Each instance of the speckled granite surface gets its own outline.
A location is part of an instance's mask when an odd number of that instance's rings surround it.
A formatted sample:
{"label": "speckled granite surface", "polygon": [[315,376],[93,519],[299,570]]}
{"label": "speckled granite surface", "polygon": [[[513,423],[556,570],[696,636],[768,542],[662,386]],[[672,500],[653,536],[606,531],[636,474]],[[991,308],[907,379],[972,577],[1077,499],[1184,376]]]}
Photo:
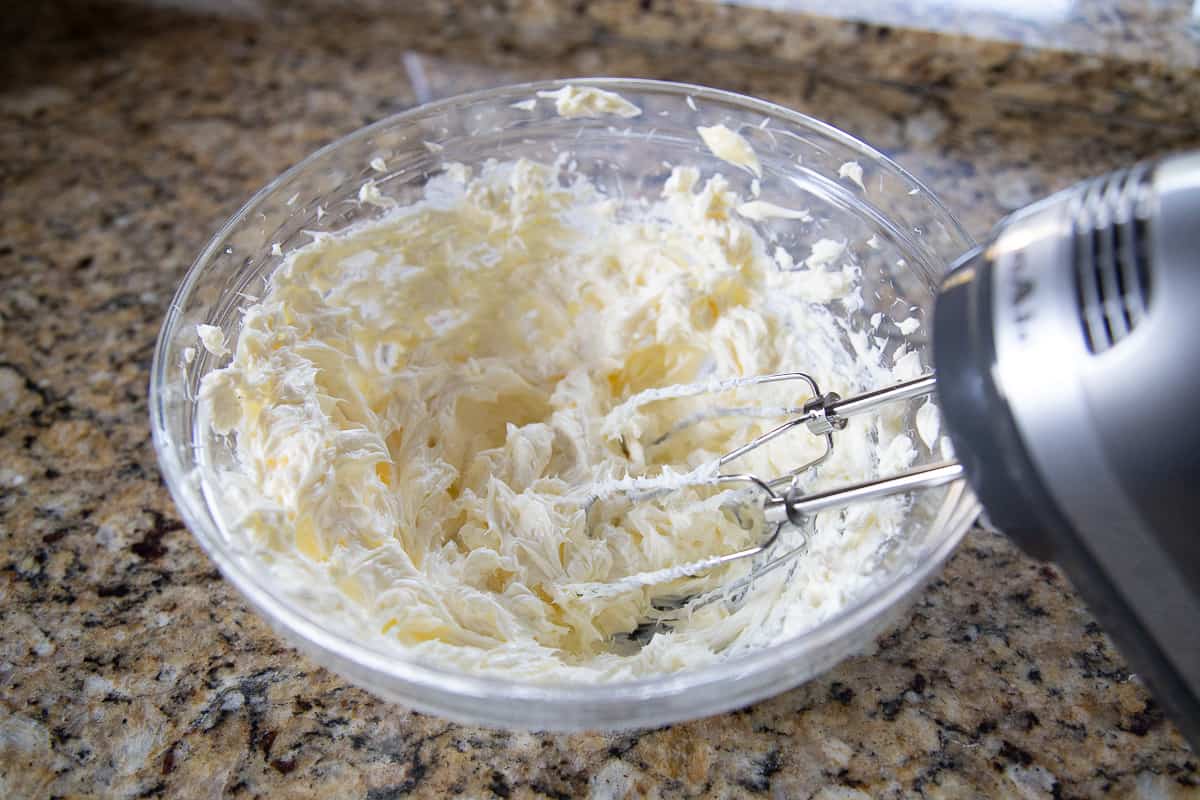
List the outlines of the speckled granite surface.
{"label": "speckled granite surface", "polygon": [[475,730],[385,704],[298,657],[249,612],[184,531],[157,473],[148,431],[145,391],[154,336],[176,282],[215,227],[261,184],[323,142],[425,98],[523,78],[609,73],[691,80],[767,96],[843,127],[893,154],[930,184],[978,235],[1005,210],[1091,173],[1153,153],[1200,143],[1185,121],[1151,127],[1088,114],[1024,110],[806,72],[790,74],[719,60],[663,60],[641,48],[583,45],[538,60],[477,41],[452,41],[399,22],[337,14],[314,19],[244,9],[211,18],[182,10],[132,11],[102,5],[71,13],[37,7],[7,18],[0,61],[0,796],[491,797],[965,797],[1198,796],[1198,761],[1136,681],[1058,572],[1021,556],[1004,538],[976,531],[875,655],[849,661],[820,679],[739,713],[637,734],[564,736]]}
{"label": "speckled granite surface", "polygon": [[[961,100],[986,96],[989,102],[1071,109],[1169,123],[1200,115],[1200,46],[1187,0],[1043,0],[1039,2],[914,0],[650,0],[596,0],[551,4],[540,0],[419,0],[408,5],[423,25],[431,21],[451,29],[486,32],[514,49],[531,54],[569,53],[598,41],[617,41],[649,51],[658,63],[697,60],[688,54],[699,51],[727,59],[730,65],[751,64],[792,76],[799,70],[835,77],[847,74],[912,86]],[[340,0],[358,8],[389,8],[388,0]],[[328,7],[330,0],[300,0],[303,9]]]}

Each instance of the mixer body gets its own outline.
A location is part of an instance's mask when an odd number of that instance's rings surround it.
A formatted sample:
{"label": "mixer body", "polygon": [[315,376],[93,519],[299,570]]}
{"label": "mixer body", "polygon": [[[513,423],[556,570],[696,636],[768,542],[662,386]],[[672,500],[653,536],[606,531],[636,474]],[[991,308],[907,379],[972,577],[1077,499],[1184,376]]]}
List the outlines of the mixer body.
{"label": "mixer body", "polygon": [[1200,743],[1200,403],[1200,154],[1190,154],[1097,178],[1018,212],[998,225],[987,244],[963,257],[945,279],[935,308],[933,341],[939,403],[959,460],[991,519],[1030,553],[1059,562],[1126,656],[1193,743]]}

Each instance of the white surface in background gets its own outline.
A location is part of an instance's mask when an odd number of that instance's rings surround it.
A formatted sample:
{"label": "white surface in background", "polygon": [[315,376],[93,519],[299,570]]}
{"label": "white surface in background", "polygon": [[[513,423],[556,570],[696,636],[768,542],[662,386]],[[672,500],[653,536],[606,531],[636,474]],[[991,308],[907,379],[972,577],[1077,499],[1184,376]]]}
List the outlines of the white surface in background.
{"label": "white surface in background", "polygon": [[[922,28],[941,28],[936,23],[937,17],[946,13],[983,12],[1020,21],[1047,22],[1063,21],[1069,17],[1076,0],[943,0],[942,2],[914,3],[916,13],[909,13],[909,27]],[[875,19],[869,7],[864,6],[865,13],[856,13],[853,6],[839,11],[824,3],[815,4],[802,0],[718,0],[725,5],[741,5],[777,11],[815,13],[842,18],[871,20]]]}

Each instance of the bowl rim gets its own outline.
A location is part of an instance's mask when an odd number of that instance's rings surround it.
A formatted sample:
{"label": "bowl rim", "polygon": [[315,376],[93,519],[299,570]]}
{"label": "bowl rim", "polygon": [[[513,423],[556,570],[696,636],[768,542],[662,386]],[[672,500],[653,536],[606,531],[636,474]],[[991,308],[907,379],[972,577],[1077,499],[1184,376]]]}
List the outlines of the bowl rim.
{"label": "bowl rim", "polygon": [[[505,719],[529,717],[528,713],[507,714],[484,710],[481,717],[466,717],[442,704],[380,686],[359,672],[374,673],[410,688],[492,702],[535,701],[562,707],[563,711],[583,705],[615,706],[622,703],[664,700],[731,680],[759,676],[809,651],[818,650],[883,616],[928,581],[961,540],[970,524],[948,532],[930,555],[896,580],[877,587],[811,629],[786,640],[693,669],[633,679],[594,683],[541,683],[451,671],[424,662],[382,652],[322,626],[300,607],[277,595],[246,568],[210,527],[206,515],[181,486],[189,477],[174,450],[180,444],[173,441],[166,427],[165,391],[170,365],[165,363],[169,341],[179,326],[184,304],[206,268],[235,228],[280,187],[328,154],[392,126],[452,108],[574,85],[616,91],[637,91],[715,100],[743,111],[758,112],[798,128],[812,130],[841,143],[911,183],[967,249],[975,243],[954,215],[926,185],[890,158],[859,139],[827,123],[780,105],[726,90],[678,82],[619,77],[582,77],[511,84],[449,97],[410,108],[353,131],[317,149],[262,187],[221,225],[187,271],[171,301],[157,337],[150,376],[149,401],[153,445],[169,491],[191,533],[226,578],[272,626],[306,645],[304,649],[351,681],[411,707],[470,722],[506,724]],[[739,707],[807,680],[811,675],[758,689],[749,697],[730,692],[730,701],[697,705],[695,711],[654,716],[658,723],[693,718]],[[613,721],[567,719],[558,730],[613,726]],[[633,723],[647,724],[652,721],[636,711],[626,715]],[[347,675],[347,661],[356,668]]]}

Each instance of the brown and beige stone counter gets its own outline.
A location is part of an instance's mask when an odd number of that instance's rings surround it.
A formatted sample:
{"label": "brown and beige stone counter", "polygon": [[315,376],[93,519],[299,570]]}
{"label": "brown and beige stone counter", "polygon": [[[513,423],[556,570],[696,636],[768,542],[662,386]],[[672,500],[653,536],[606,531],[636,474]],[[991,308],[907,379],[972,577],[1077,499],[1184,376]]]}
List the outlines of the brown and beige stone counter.
{"label": "brown and beige stone counter", "polygon": [[[184,530],[156,469],[147,422],[146,387],[154,338],[176,283],[215,227],[264,182],[326,141],[425,99],[522,79],[590,74],[638,75],[706,83],[768,97],[840,126],[889,152],[934,188],[977,235],[1005,211],[1084,176],[1154,153],[1200,145],[1194,114],[1164,112],[1152,121],[1071,104],[995,102],[968,93],[925,91],[916,72],[903,81],[766,65],[712,51],[703,58],[586,36],[547,55],[467,33],[451,34],[360,6],[317,4],[303,13],[245,0],[208,15],[183,2],[158,6],[21,4],[0,25],[7,44],[0,53],[0,797],[564,797],[964,797],[1198,796],[1199,762],[1136,680],[1057,570],[1021,556],[1003,537],[976,531],[873,656],[853,659],[812,683],[740,712],[641,733],[570,735],[501,732],[461,726],[386,704],[299,657],[248,610]],[[585,14],[614,15],[620,6],[598,3]],[[611,25],[637,27],[618,14]]]}
{"label": "brown and beige stone counter", "polygon": [[[777,70],[785,76],[802,72],[824,76],[852,75],[914,87],[958,100],[1070,109],[1145,121],[1170,122],[1200,115],[1200,17],[1187,0],[822,0],[591,0],[558,3],[541,0],[414,0],[406,5],[420,25],[435,25],[444,30],[483,33],[502,46],[530,54],[564,54],[604,41],[651,52],[659,63],[698,52],[719,56],[728,70],[745,64]],[[290,5],[293,14],[328,7],[330,0],[300,0]],[[359,9],[396,8],[386,0],[342,0]]]}

